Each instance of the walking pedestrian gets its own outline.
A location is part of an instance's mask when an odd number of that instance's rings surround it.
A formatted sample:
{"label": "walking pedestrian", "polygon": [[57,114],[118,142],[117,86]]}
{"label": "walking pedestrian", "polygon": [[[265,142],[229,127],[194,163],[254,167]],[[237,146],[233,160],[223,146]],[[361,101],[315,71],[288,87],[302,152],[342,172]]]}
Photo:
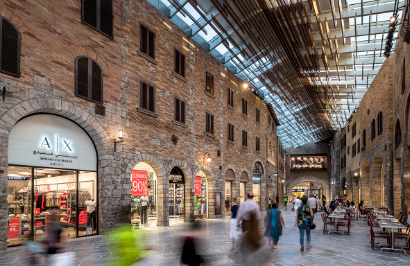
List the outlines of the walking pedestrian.
{"label": "walking pedestrian", "polygon": [[301,247],[300,250],[304,252],[304,235],[306,231],[307,243],[307,249],[310,249],[310,233],[311,217],[313,217],[313,213],[311,208],[307,205],[307,200],[306,198],[302,198],[302,206],[299,207],[297,213],[298,213],[298,217],[297,226],[299,227],[300,237],[300,243]]}
{"label": "walking pedestrian", "polygon": [[268,236],[269,240],[269,244],[272,250],[277,248],[277,246],[279,239],[282,234],[282,231],[285,227],[285,225],[283,217],[281,212],[278,208],[277,204],[273,203],[270,207],[272,208],[267,211],[267,215],[265,218],[265,223],[268,229],[266,230],[267,232],[269,228],[269,234]]}
{"label": "walking pedestrian", "polygon": [[285,193],[284,200],[285,210],[287,210],[288,197]]}
{"label": "walking pedestrian", "polygon": [[242,232],[246,232],[248,230],[249,226],[249,221],[252,214],[254,214],[256,218],[259,222],[261,218],[259,209],[259,205],[255,202],[253,200],[253,196],[254,198],[253,192],[248,192],[247,195],[247,200],[244,202],[240,204],[239,210],[237,214],[237,225],[238,227],[242,226]]}
{"label": "walking pedestrian", "polygon": [[308,200],[308,204],[312,210],[313,214],[312,217],[312,221],[313,223],[314,215],[316,213],[317,207],[317,203],[316,198],[312,195],[314,194],[310,195],[309,199]]}
{"label": "walking pedestrian", "polygon": [[230,231],[230,237],[232,241],[232,249],[231,249],[235,254],[238,253],[238,248],[240,233],[238,229],[237,231],[237,214],[239,207],[240,202],[240,198],[239,197],[235,197],[234,200],[234,204],[231,208],[231,212]]}
{"label": "walking pedestrian", "polygon": [[300,205],[301,207],[302,201],[301,202],[300,197],[296,197],[298,198],[294,198],[293,204],[294,204],[295,215],[296,223],[294,224],[297,224],[298,214],[298,209]]}
{"label": "walking pedestrian", "polygon": [[326,198],[324,194],[322,197],[322,205],[324,210],[326,211]]}

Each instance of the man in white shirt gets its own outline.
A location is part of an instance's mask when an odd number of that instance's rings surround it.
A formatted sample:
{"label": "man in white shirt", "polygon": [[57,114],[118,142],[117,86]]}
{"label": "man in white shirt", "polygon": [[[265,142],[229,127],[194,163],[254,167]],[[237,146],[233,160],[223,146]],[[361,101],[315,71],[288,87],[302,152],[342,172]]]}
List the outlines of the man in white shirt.
{"label": "man in white shirt", "polygon": [[302,204],[302,202],[299,197],[294,197],[293,204],[294,204],[294,208],[296,220],[296,224],[297,224],[298,216],[298,209]]}
{"label": "man in white shirt", "polygon": [[254,198],[253,192],[248,192],[247,195],[247,199],[245,202],[241,203],[237,214],[237,224],[239,227],[242,221],[242,231],[244,232],[248,230],[248,224],[252,213],[255,215],[257,220],[260,221],[261,217],[260,214],[259,205],[255,202],[253,200],[253,196]]}
{"label": "man in white shirt", "polygon": [[310,196],[308,200],[308,207],[309,205],[311,209],[312,208],[313,215],[312,218],[312,223],[313,221],[315,212],[316,214],[317,207],[317,203],[316,199],[313,195],[313,194],[311,195]]}

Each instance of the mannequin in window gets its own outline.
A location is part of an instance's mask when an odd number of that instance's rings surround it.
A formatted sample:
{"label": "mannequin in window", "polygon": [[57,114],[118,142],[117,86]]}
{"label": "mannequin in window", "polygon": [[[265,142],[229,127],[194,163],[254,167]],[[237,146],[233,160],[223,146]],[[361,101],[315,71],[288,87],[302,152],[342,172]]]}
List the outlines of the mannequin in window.
{"label": "mannequin in window", "polygon": [[206,216],[207,207],[206,206],[205,200],[202,200],[202,202],[200,206],[200,210],[199,212],[202,216]]}
{"label": "mannequin in window", "polygon": [[140,198],[141,202],[141,223],[142,225],[147,224],[147,216],[148,202],[148,198],[147,196],[143,196]]}
{"label": "mannequin in window", "polygon": [[88,217],[87,222],[87,226],[92,226],[93,230],[97,229],[96,228],[96,207],[97,203],[93,200],[95,199],[90,199],[92,200],[85,201],[85,205],[87,206],[87,211]]}

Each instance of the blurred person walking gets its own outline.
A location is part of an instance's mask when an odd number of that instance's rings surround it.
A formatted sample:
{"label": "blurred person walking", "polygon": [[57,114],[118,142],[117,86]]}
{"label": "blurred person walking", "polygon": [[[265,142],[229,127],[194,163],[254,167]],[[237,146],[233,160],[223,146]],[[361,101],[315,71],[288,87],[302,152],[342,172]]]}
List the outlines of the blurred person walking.
{"label": "blurred person walking", "polygon": [[302,201],[301,202],[300,197],[295,197],[293,201],[293,205],[294,205],[292,210],[295,211],[295,218],[296,220],[295,225],[297,224],[298,214],[298,209],[300,205],[301,207]]}
{"label": "blurred person walking", "polygon": [[283,217],[281,212],[278,208],[277,204],[273,203],[270,208],[267,212],[267,216],[265,217],[266,231],[268,234],[269,241],[269,245],[271,248],[271,250],[276,249],[278,244],[279,238],[282,234],[282,231],[285,227],[285,225]]}
{"label": "blurred person walking", "polygon": [[59,216],[58,216],[56,211],[54,211],[51,215],[49,224],[47,232],[47,236],[43,239],[42,243],[47,247],[48,254],[56,254],[57,252],[61,247],[61,235],[62,229],[59,220]]}
{"label": "blurred person walking", "polygon": [[288,196],[286,195],[285,194],[284,199],[285,210],[287,210]]}
{"label": "blurred person walking", "polygon": [[235,254],[238,253],[239,239],[241,233],[237,229],[237,214],[239,207],[240,202],[240,198],[239,197],[235,197],[234,200],[234,204],[231,208],[231,212],[230,231],[230,237],[232,241],[232,249],[230,250],[234,251]]}
{"label": "blurred person walking", "polygon": [[307,206],[307,198],[303,196],[302,201],[302,206],[299,207],[297,211],[298,216],[297,225],[299,229],[300,235],[300,243],[301,247],[300,250],[304,252],[304,235],[306,231],[307,244],[307,248],[310,249],[310,233],[313,214],[312,208],[309,206]]}
{"label": "blurred person walking", "polygon": [[204,261],[200,255],[198,254],[198,250],[200,250],[198,247],[198,240],[201,233],[201,223],[199,222],[195,222],[191,224],[191,229],[188,234],[189,235],[185,237],[181,256],[181,262],[190,266],[198,266],[205,262]]}
{"label": "blurred person walking", "polygon": [[[254,203],[253,198],[254,196],[252,192],[248,192],[247,195],[247,200],[244,202],[240,204],[239,210],[237,214],[237,225],[238,227],[242,226],[242,232],[246,232],[249,228],[249,226],[251,215],[254,215],[256,220],[259,222],[261,218],[259,209],[259,205],[255,202]],[[258,223],[255,224],[258,225]]]}
{"label": "blurred person walking", "polygon": [[[259,229],[259,219],[255,212],[250,212],[247,218],[247,229],[244,233],[241,240],[241,251],[244,256],[244,265],[260,265],[258,262],[260,259],[257,252],[261,246],[261,242],[260,244],[261,237]],[[242,203],[240,208],[242,208]]]}
{"label": "blurred person walking", "polygon": [[312,217],[312,222],[314,218],[314,216],[315,212],[316,214],[318,204],[316,199],[313,194],[311,194],[308,200],[308,204],[312,210],[313,214]]}

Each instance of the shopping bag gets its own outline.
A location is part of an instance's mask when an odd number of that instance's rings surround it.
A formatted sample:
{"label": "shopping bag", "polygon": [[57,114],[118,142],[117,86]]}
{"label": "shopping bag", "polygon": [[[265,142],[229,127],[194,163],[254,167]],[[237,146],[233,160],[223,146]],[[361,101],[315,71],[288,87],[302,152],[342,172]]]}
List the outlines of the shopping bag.
{"label": "shopping bag", "polygon": [[50,254],[47,261],[47,265],[52,266],[72,266],[76,265],[76,256],[74,252],[67,252],[65,253],[59,253],[51,255]]}

